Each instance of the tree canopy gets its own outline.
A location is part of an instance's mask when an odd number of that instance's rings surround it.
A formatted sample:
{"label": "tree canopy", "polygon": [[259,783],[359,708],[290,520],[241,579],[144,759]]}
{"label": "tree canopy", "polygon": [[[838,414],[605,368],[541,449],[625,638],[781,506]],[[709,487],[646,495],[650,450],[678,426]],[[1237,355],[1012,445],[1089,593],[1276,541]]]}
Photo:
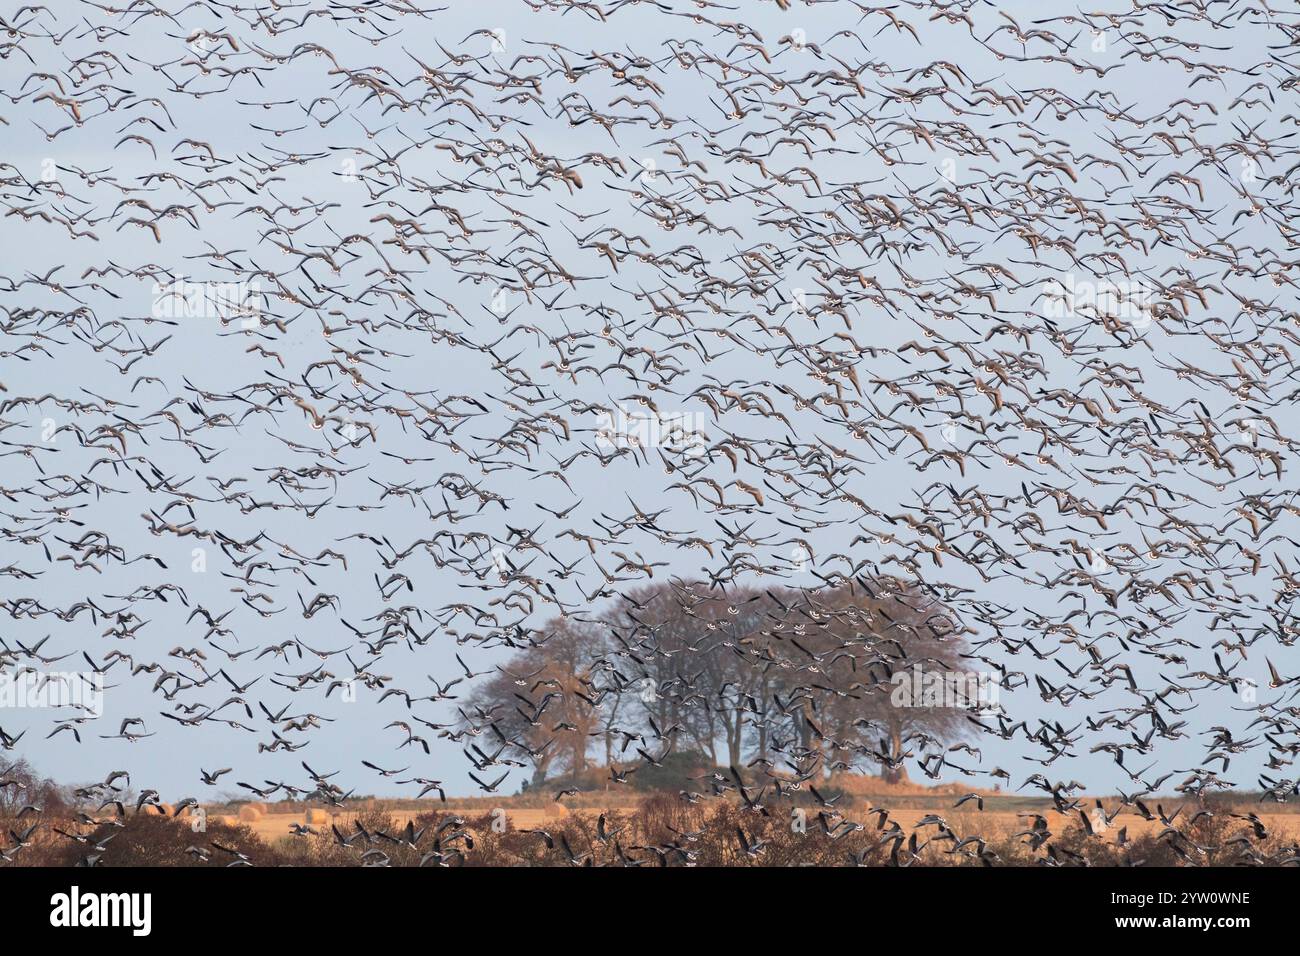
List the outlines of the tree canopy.
{"label": "tree canopy", "polygon": [[[533,768],[532,785],[550,777],[583,777],[598,753],[616,781],[621,768],[635,764],[645,786],[669,767],[735,767],[762,762],[772,773],[813,780],[836,771],[876,768],[890,781],[905,775],[903,761],[928,747],[965,736],[973,703],[901,697],[896,689],[914,673],[957,674],[968,648],[952,614],[917,591],[864,581],[820,590],[735,588],[722,593],[701,582],[674,581],[629,591],[597,615],[565,615],[546,624],[460,710],[466,726],[490,728],[493,739],[483,750],[505,747]],[[943,758],[922,767],[937,777]]]}

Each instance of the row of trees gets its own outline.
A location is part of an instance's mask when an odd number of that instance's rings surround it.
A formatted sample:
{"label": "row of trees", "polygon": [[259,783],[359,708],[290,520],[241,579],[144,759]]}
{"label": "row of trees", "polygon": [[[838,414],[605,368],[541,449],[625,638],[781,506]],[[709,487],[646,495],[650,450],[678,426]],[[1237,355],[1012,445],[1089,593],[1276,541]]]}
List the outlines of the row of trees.
{"label": "row of trees", "polygon": [[645,759],[638,749],[659,761],[671,736],[675,766],[741,766],[757,758],[777,761],[791,753],[822,762],[822,772],[845,768],[869,752],[888,780],[904,776],[900,756],[908,735],[918,730],[940,739],[958,736],[966,725],[961,710],[934,706],[899,707],[891,700],[892,676],[919,663],[932,670],[952,670],[966,647],[948,612],[915,592],[893,593],[856,584],[811,592],[789,589],[710,591],[705,584],[674,582],[631,591],[600,615],[569,615],[552,620],[490,680],[479,686],[463,711],[467,722],[482,726],[484,716],[532,762],[532,786],[552,777],[581,777],[598,759],[610,767]]}

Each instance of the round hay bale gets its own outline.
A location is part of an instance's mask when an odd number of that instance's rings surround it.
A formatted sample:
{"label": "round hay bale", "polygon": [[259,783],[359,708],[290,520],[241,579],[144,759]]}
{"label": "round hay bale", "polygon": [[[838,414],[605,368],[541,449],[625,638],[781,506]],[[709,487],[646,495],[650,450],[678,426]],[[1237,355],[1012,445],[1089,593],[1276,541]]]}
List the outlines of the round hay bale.
{"label": "round hay bale", "polygon": [[256,822],[261,819],[263,815],[262,811],[252,804],[241,806],[238,813],[238,819],[243,822]]}
{"label": "round hay bale", "polygon": [[306,822],[310,825],[327,825],[331,822],[332,818],[328,812],[322,809],[315,808],[306,810]]}
{"label": "round hay bale", "polygon": [[568,808],[558,801],[553,801],[544,808],[544,815],[549,819],[559,819],[567,817],[570,815]]}
{"label": "round hay bale", "polygon": [[166,803],[156,804],[156,808],[160,815],[168,817],[174,816],[174,806]]}
{"label": "round hay bale", "polygon": [[256,810],[262,815],[266,815],[270,813],[270,809],[265,803],[253,801],[251,801],[244,805],[251,807]]}
{"label": "round hay bale", "polygon": [[235,815],[220,815],[217,819],[220,824],[224,826],[235,827],[240,823],[240,818]]}

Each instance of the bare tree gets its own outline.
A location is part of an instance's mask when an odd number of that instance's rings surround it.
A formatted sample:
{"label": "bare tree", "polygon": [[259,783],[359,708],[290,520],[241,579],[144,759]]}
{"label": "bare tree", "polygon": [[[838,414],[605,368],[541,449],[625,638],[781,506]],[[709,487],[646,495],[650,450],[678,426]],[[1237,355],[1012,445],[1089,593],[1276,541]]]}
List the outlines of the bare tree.
{"label": "bare tree", "polygon": [[478,687],[470,698],[467,725],[487,724],[498,737],[491,749],[500,743],[508,743],[519,756],[523,756],[533,767],[531,786],[539,785],[557,767],[578,775],[586,769],[588,746],[599,721],[597,691],[591,679],[591,667],[598,639],[595,627],[566,617],[550,621],[535,638],[531,646],[513,656],[492,679]]}
{"label": "bare tree", "polygon": [[56,815],[62,808],[70,803],[68,796],[61,787],[51,780],[40,776],[24,757],[13,762],[0,762],[0,819],[12,818],[26,806],[35,806],[52,815]]}

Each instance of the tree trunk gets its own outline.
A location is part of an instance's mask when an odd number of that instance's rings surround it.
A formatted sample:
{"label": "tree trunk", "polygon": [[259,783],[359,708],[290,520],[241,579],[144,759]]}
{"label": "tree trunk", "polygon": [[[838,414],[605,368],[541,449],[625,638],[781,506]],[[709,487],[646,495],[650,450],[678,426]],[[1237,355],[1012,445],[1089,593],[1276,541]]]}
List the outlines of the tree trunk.
{"label": "tree trunk", "polygon": [[541,785],[545,780],[548,769],[552,759],[549,750],[534,766],[534,770],[530,784],[530,788],[535,788]]}
{"label": "tree trunk", "polygon": [[[898,783],[908,779],[907,769],[903,764],[895,768],[887,763],[882,763],[881,776],[887,783]],[[895,723],[889,727],[891,756],[902,753],[901,726]]]}
{"label": "tree trunk", "polygon": [[741,753],[745,720],[744,712],[738,710],[734,724],[729,724],[727,728],[729,766],[740,766],[742,757]]}
{"label": "tree trunk", "polygon": [[572,771],[575,777],[586,769],[586,751],[587,739],[585,734],[574,734],[575,738],[575,742],[572,748]]}

